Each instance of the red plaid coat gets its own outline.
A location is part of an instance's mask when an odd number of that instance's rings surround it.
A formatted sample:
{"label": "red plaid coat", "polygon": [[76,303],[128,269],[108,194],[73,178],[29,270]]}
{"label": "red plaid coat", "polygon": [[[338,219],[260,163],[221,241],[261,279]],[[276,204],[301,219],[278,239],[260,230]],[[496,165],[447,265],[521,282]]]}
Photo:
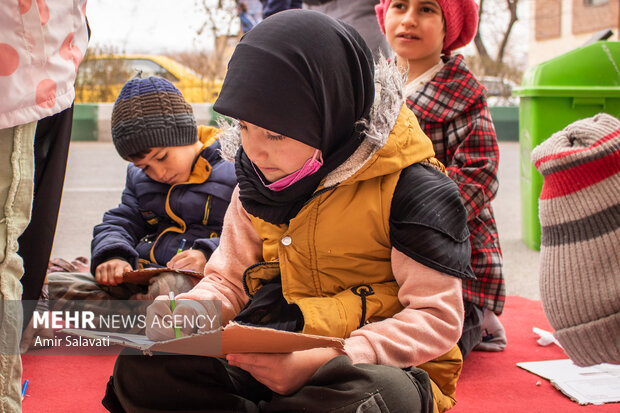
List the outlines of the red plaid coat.
{"label": "red plaid coat", "polygon": [[468,224],[472,249],[472,268],[478,279],[464,281],[463,286],[464,299],[501,314],[505,299],[505,288],[502,270],[502,255],[491,202],[498,189],[497,171],[499,156],[496,135],[485,96],[485,89],[468,69],[461,54],[450,58],[432,80],[407,99],[407,104],[416,115],[422,128],[431,139],[438,159],[446,166],[449,176],[457,183],[468,214]]}

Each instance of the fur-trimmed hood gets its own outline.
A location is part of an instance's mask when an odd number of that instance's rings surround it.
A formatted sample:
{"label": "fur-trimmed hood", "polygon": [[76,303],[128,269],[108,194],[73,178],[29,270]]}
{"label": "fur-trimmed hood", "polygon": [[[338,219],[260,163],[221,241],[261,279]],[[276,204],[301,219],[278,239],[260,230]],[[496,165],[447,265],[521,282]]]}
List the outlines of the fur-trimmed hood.
{"label": "fur-trimmed hood", "polygon": [[[384,148],[399,118],[404,116],[407,124],[411,123],[411,117],[416,124],[412,131],[423,146],[427,146],[412,163],[424,160],[434,155],[431,141],[423,134],[412,112],[404,106],[405,98],[403,93],[405,77],[393,63],[381,57],[375,65],[375,99],[368,117],[357,121],[364,126],[364,140],[353,154],[344,162],[326,176],[323,186],[328,187],[341,183],[350,178],[362,169],[380,149]],[[224,159],[234,162],[235,156],[241,144],[241,138],[239,124],[235,119],[231,122],[221,120],[217,123],[221,129],[219,139],[222,147],[221,152]],[[430,163],[436,164],[436,160]]]}

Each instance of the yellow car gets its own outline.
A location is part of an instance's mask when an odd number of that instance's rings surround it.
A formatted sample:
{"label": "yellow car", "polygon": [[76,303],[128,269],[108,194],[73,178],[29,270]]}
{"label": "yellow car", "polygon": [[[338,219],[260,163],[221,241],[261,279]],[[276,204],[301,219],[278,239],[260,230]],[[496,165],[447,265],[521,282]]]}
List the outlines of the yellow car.
{"label": "yellow car", "polygon": [[160,76],[172,82],[181,92],[187,101],[194,103],[214,102],[218,95],[222,85],[222,80],[204,80],[191,69],[168,57],[155,55],[99,55],[87,57],[79,66],[76,82],[76,103],[99,102],[114,102],[125,82],[141,71],[144,76]]}

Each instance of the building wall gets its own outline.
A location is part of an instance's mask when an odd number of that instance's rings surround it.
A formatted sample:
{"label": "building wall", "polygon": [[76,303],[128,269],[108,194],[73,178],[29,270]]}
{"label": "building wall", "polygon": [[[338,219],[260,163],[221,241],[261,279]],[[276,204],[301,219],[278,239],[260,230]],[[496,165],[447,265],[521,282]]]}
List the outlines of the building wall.
{"label": "building wall", "polygon": [[562,33],[562,18],[562,0],[536,0],[533,2],[534,12],[532,14],[534,17],[534,37],[537,42],[548,40],[560,37]]}
{"label": "building wall", "polygon": [[574,49],[585,43],[595,32],[608,28],[613,28],[614,34],[611,39],[618,41],[619,0],[609,0],[604,4],[589,6],[584,5],[586,0],[530,0],[530,15],[532,16],[530,24],[530,40],[528,58],[528,66],[533,66]]}
{"label": "building wall", "polygon": [[[612,27],[617,27],[618,23],[618,0],[609,0],[603,4],[595,5],[585,6],[586,0],[572,0],[572,32],[575,34],[581,34],[585,33],[592,34],[597,31]],[[603,3],[599,0],[598,3]],[[595,4],[598,2],[594,0]]]}

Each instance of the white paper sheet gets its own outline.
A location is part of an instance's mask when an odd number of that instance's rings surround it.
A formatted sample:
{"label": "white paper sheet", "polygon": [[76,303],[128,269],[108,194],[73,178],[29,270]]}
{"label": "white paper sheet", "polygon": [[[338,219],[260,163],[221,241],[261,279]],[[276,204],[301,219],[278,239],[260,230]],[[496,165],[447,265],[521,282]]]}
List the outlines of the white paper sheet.
{"label": "white paper sheet", "polygon": [[585,367],[576,366],[569,358],[561,360],[555,360],[517,363],[517,366],[522,368],[548,380],[559,390],[573,400],[582,405],[591,404],[600,404],[612,402],[620,402],[620,365],[609,364],[605,363],[593,366]]}

